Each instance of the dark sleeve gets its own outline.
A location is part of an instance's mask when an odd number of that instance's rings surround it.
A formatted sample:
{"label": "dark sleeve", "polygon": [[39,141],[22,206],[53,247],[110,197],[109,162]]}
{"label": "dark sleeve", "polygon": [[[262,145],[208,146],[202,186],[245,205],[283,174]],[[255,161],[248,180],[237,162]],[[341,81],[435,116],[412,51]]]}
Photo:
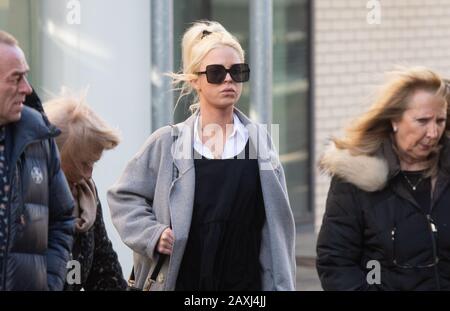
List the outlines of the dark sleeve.
{"label": "dark sleeve", "polygon": [[366,290],[370,289],[369,285],[366,280],[366,274],[361,266],[363,246],[363,224],[362,211],[356,199],[356,188],[348,183],[345,183],[333,177],[330,187],[327,199],[325,212],[317,243],[317,269],[322,286],[324,290]]}
{"label": "dark sleeve", "polygon": [[47,277],[49,290],[62,290],[66,279],[67,265],[72,247],[74,230],[74,219],[72,214],[74,203],[68,184],[60,166],[59,154],[53,139],[49,141],[50,146],[49,150],[49,162],[50,166],[49,173],[50,178],[49,187],[49,218],[48,239],[47,262]]}
{"label": "dark sleeve", "polygon": [[96,219],[94,225],[94,232],[95,246],[92,267],[84,286],[85,290],[97,291],[112,290],[126,290],[127,284],[123,277],[122,270],[116,253],[113,249],[110,239],[108,238],[102,215],[102,209],[100,201],[97,198],[97,210]]}

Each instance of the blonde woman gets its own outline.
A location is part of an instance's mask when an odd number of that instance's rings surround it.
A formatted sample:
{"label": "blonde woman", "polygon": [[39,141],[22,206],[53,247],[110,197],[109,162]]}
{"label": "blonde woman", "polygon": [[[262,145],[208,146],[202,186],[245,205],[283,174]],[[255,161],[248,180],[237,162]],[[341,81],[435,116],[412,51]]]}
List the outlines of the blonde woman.
{"label": "blonde woman", "polygon": [[372,108],[351,127],[344,138],[334,140],[333,146],[326,152],[321,161],[321,166],[333,176],[328,196],[325,213],[317,244],[317,268],[324,290],[450,290],[450,188],[450,159],[449,138],[445,133],[449,130],[448,113],[448,87],[438,74],[425,68],[413,68],[395,73],[380,93]]}
{"label": "blonde woman", "polygon": [[[199,101],[194,107],[195,114],[179,125],[164,127],[153,133],[142,148],[129,163],[121,177],[108,193],[108,199],[114,224],[123,240],[134,252],[135,284],[137,288],[158,290],[295,290],[294,223],[288,199],[283,170],[272,146],[267,132],[250,120],[235,107],[242,92],[243,83],[249,80],[250,70],[245,62],[244,53],[238,41],[217,22],[197,22],[185,32],[182,43],[183,65],[182,73],[174,75],[175,81],[182,83],[183,94],[195,93]],[[159,271],[162,256],[171,256],[163,262]]]}
{"label": "blonde woman", "polygon": [[74,246],[72,252],[72,259],[77,260],[81,266],[81,284],[66,284],[65,290],[118,290],[125,289],[126,285],[117,256],[108,237],[103,220],[102,209],[98,196],[96,187],[92,179],[92,173],[94,165],[101,157],[104,150],[108,150],[117,146],[119,142],[118,134],[111,128],[90,108],[79,99],[72,97],[61,97],[45,103],[44,108],[50,122],[61,130],[61,134],[55,139],[61,155],[61,166],[68,181],[75,203],[74,216],[76,217]]}

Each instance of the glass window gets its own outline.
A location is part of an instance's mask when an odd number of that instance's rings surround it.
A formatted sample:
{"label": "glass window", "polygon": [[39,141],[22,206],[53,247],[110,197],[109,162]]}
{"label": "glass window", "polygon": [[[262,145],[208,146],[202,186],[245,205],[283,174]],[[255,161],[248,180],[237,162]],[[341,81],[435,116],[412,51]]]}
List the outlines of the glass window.
{"label": "glass window", "polygon": [[[309,0],[285,0],[283,1],[273,1],[273,116],[272,123],[279,124],[280,135],[279,144],[280,158],[285,169],[289,195],[295,218],[297,224],[313,223],[313,213],[310,198],[312,191],[309,186],[310,166],[309,150],[310,146],[309,99]],[[249,55],[249,1],[227,0],[193,0],[188,2],[183,0],[174,0],[174,48],[174,62],[176,70],[181,68],[181,54],[180,47],[182,35],[186,28],[194,21],[204,19],[215,20],[221,23],[238,38],[247,54],[247,62]],[[188,104],[192,102],[192,98],[186,98],[178,104],[175,115],[175,121],[180,122],[189,116]],[[249,102],[250,84],[246,84],[238,107],[247,114],[249,113]],[[175,101],[179,98],[176,93]]]}
{"label": "glass window", "polygon": [[32,40],[36,27],[31,27],[37,23],[35,23],[36,17],[36,3],[30,0],[0,0],[0,29],[1,29],[10,33],[19,41],[20,46],[24,52],[28,63],[31,69],[28,79],[32,84],[36,83],[37,72],[39,69],[36,61],[37,57],[36,50],[34,44],[34,40]]}
{"label": "glass window", "polygon": [[[195,21],[204,19],[217,21],[223,24],[232,34],[236,36],[246,53],[246,60],[248,63],[249,45],[249,5],[247,1],[233,0],[193,0],[189,1],[181,0],[174,0],[174,61],[174,66],[175,70],[181,69],[181,42],[184,31]],[[190,115],[188,107],[192,102],[193,98],[185,98],[178,103],[175,113],[175,122],[179,122],[185,119]],[[249,103],[250,83],[244,85],[244,89],[238,104],[238,108],[248,115],[249,111]],[[179,95],[175,93],[175,103]]]}
{"label": "glass window", "polygon": [[285,170],[290,200],[296,222],[298,224],[313,222],[313,214],[310,196],[312,190],[309,186],[310,165],[309,148],[310,143],[309,102],[309,0],[290,0],[288,1],[273,1],[273,23],[274,27],[273,44],[273,124],[279,124],[279,145],[280,159]]}

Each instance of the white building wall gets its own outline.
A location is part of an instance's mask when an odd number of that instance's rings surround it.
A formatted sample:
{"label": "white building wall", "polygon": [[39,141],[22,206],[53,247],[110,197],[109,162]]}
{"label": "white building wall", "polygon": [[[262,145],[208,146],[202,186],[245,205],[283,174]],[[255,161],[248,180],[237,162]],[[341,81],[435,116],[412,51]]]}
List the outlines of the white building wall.
{"label": "white building wall", "polygon": [[[317,162],[331,136],[342,134],[342,129],[370,106],[369,97],[383,81],[383,72],[394,69],[394,65],[419,65],[429,67],[450,77],[450,1],[434,0],[412,0],[376,1],[381,4],[381,24],[368,24],[366,17],[371,10],[365,5],[374,1],[360,0],[317,0],[315,4],[315,61],[314,66],[315,84],[315,162]],[[329,177],[321,175],[316,169],[315,191],[316,231],[320,228],[330,181]]]}
{"label": "white building wall", "polygon": [[116,0],[81,0],[81,25],[68,25],[66,18],[69,10],[65,7],[68,1],[54,0],[40,0],[39,15],[43,31],[40,35],[41,63],[39,80],[42,84],[37,86],[38,92],[48,98],[50,94],[57,94],[62,85],[76,91],[89,87],[86,100],[90,106],[111,125],[119,129],[122,136],[122,142],[116,149],[105,152],[102,158],[95,166],[94,177],[103,207],[103,213],[108,233],[118,254],[125,276],[129,274],[132,264],[132,255],[130,249],[123,244],[111,223],[109,210],[106,200],[107,189],[117,180],[129,159],[136,153],[150,133],[151,108],[150,92],[150,3],[146,0],[133,0],[132,6],[128,1]]}

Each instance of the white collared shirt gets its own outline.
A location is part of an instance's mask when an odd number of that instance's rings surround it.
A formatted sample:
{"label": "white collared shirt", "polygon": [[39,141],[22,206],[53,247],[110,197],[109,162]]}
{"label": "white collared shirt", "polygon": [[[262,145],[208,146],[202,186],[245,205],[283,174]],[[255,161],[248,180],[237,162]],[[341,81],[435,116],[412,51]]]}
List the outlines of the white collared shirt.
{"label": "white collared shirt", "polygon": [[[233,131],[227,138],[221,157],[221,159],[227,159],[232,158],[241,153],[244,149],[247,143],[249,137],[247,128],[245,127],[239,119],[236,114],[233,113]],[[203,144],[199,134],[198,128],[199,124],[200,112],[195,119],[194,132],[194,147],[195,151],[206,158],[210,159],[214,159],[214,156],[210,149],[204,144]]]}

